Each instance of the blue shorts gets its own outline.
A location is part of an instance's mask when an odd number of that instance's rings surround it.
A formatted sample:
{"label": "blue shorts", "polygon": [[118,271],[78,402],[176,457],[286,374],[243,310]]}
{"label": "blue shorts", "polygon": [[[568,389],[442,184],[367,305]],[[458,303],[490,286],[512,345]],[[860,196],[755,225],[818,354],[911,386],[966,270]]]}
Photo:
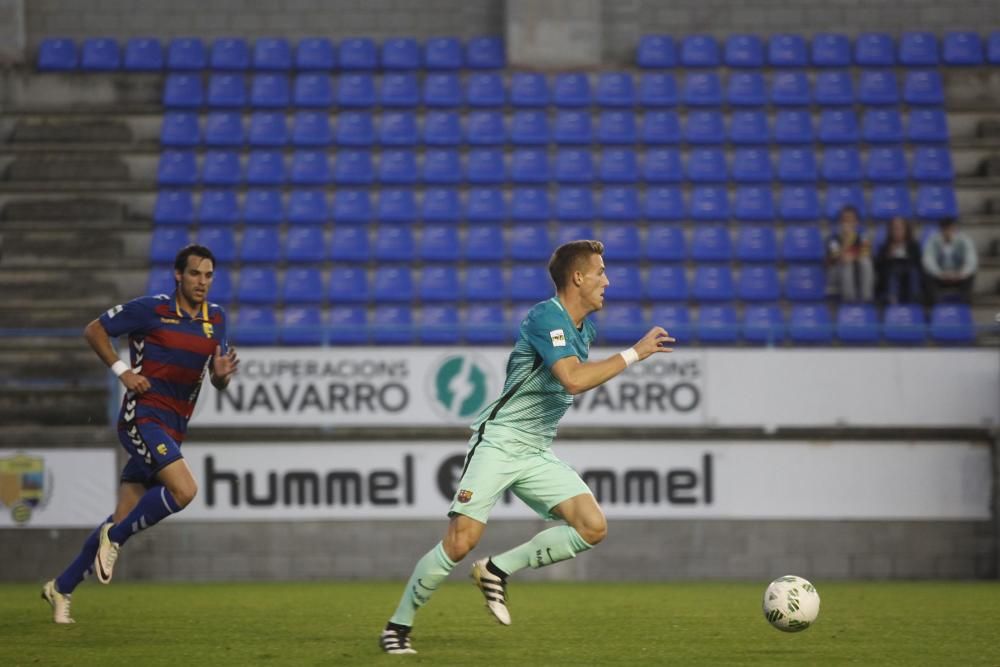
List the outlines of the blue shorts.
{"label": "blue shorts", "polygon": [[160,425],[150,422],[139,424],[131,423],[120,423],[118,433],[120,442],[130,458],[122,470],[120,481],[124,483],[139,483],[149,487],[156,484],[156,475],[163,467],[183,457],[179,445],[173,438],[166,434]]}

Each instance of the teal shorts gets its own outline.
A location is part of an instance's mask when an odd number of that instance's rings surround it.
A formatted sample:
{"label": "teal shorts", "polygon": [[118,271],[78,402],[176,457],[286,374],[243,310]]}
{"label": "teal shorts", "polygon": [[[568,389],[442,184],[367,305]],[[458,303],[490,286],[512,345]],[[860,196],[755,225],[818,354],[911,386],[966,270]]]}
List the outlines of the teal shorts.
{"label": "teal shorts", "polygon": [[547,520],[559,519],[552,512],[553,508],[566,500],[582,494],[591,494],[591,490],[572,467],[560,460],[548,449],[542,450],[518,443],[496,444],[476,436],[466,458],[465,467],[448,515],[461,514],[485,524],[493,507],[509,489],[541,517]]}

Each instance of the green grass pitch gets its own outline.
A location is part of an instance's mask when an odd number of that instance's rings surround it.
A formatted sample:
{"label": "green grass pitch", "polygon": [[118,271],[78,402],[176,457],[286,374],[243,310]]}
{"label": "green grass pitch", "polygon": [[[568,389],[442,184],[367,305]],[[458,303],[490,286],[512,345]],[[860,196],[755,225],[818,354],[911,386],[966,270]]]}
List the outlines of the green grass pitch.
{"label": "green grass pitch", "polygon": [[240,665],[369,665],[373,664],[534,665],[1000,665],[1000,583],[816,583],[823,602],[818,622],[802,634],[785,634],[771,628],[760,613],[760,598],[767,583],[511,583],[512,627],[501,627],[485,612],[479,592],[469,583],[453,581],[443,586],[419,615],[413,635],[417,656],[385,656],[377,649],[377,636],[399,597],[402,582],[350,583],[141,584],[117,581],[107,588],[87,581],[74,597],[75,626],[55,626],[37,585],[0,585],[0,665]]}

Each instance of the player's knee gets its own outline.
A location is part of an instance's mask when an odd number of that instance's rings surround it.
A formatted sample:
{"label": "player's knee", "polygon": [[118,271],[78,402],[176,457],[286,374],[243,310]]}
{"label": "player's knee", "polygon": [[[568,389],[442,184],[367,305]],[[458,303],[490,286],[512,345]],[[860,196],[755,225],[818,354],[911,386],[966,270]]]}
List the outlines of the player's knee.
{"label": "player's knee", "polygon": [[197,494],[198,490],[197,483],[193,480],[189,481],[170,489],[170,492],[180,509],[184,509],[193,501]]}
{"label": "player's knee", "polygon": [[582,526],[577,527],[577,531],[584,540],[590,545],[594,546],[603,541],[607,535],[607,522],[604,516],[600,514],[585,521]]}
{"label": "player's knee", "polygon": [[477,546],[478,541],[477,537],[466,532],[462,532],[447,536],[443,543],[444,549],[450,560],[456,562],[460,561]]}

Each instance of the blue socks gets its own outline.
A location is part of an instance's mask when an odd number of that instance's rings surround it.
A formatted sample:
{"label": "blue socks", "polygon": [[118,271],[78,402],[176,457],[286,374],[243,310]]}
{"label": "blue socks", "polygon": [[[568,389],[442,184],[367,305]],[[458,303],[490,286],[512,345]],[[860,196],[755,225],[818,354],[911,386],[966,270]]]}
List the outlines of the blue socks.
{"label": "blue socks", "polygon": [[89,535],[77,557],[56,580],[56,588],[62,595],[70,595],[78,584],[82,582],[86,575],[91,571],[98,548],[100,527],[114,518],[109,516]]}
{"label": "blue socks", "polygon": [[111,527],[108,538],[122,546],[133,535],[154,525],[171,514],[178,512],[182,509],[163,485],[157,485],[148,490],[125,519]]}

